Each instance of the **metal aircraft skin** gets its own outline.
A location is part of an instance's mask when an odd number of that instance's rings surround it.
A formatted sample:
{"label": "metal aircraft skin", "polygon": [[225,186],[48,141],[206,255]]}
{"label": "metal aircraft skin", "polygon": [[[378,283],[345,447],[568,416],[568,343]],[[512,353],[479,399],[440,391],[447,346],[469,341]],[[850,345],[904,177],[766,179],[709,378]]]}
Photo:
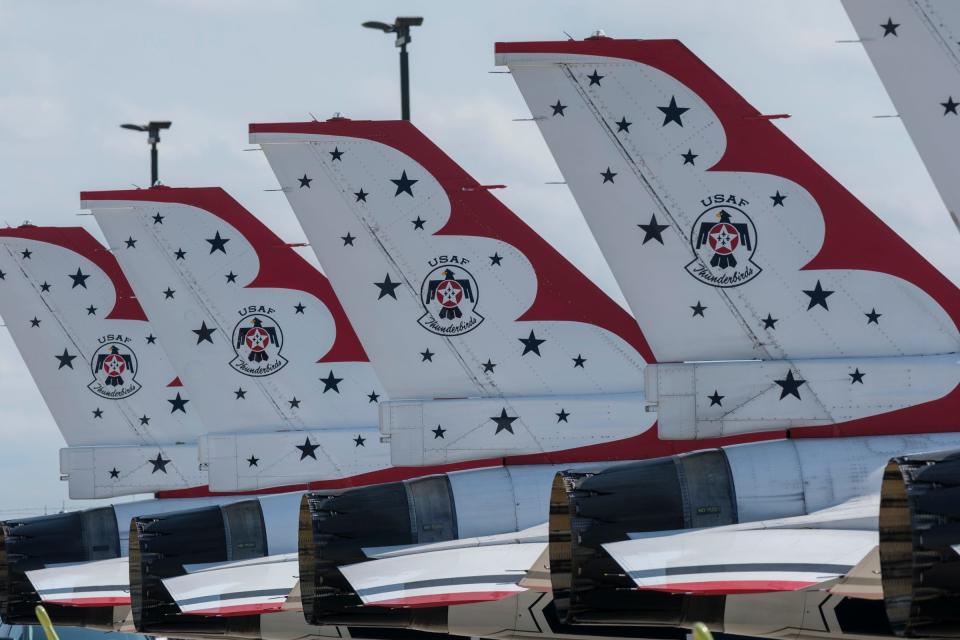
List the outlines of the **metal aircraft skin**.
{"label": "metal aircraft skin", "polygon": [[[588,497],[602,490],[609,504],[595,515],[608,523],[626,508],[638,509],[644,488],[625,479],[645,466],[612,467],[595,475],[572,472],[555,484],[555,513],[568,513],[557,526],[572,552],[551,544],[551,560],[574,559],[552,573],[554,592],[567,621],[599,620],[612,613],[596,603],[613,581],[592,586],[596,599],[590,604],[584,591],[587,551],[615,560],[638,593],[666,592],[684,602],[714,602],[723,612],[711,621],[719,629],[742,602],[760,604],[777,593],[815,593],[820,610],[837,612],[835,618],[813,626],[785,609],[779,625],[799,635],[858,635],[869,609],[864,603],[877,600],[879,589],[860,594],[848,586],[832,591],[879,549],[878,569],[887,592],[910,552],[899,558],[889,551],[890,524],[876,504],[898,485],[907,495],[920,490],[922,475],[906,471],[910,453],[956,450],[960,300],[957,288],[776,128],[773,116],[759,113],[680,42],[672,40],[616,40],[600,36],[581,41],[497,43],[497,62],[509,68],[651,346],[658,363],[646,368],[645,399],[657,409],[660,437],[691,441],[738,433],[781,432],[811,456],[793,463],[772,455],[770,482],[789,477],[793,466],[811,482],[827,481],[829,499],[812,511],[807,505],[791,512],[789,498],[775,490],[751,496],[740,493],[747,450],[759,453],[776,443],[746,445],[693,455],[722,457],[728,469],[733,512],[718,509],[706,529],[701,516],[629,523],[597,537],[577,514],[600,508]],[[908,596],[888,595],[885,612],[891,622],[871,633],[937,635],[951,624],[950,617],[919,620],[914,613],[923,608]],[[893,448],[869,461],[846,462],[840,474],[825,473],[825,459],[859,443],[870,449],[884,441]],[[924,508],[911,501],[901,527],[918,532]],[[775,493],[782,512],[770,527],[760,506]],[[837,527],[833,516],[852,507],[871,517]],[[952,554],[940,537],[926,553]],[[637,601],[631,606],[634,623],[645,624]],[[865,472],[870,479],[851,483],[852,476]],[[657,278],[636,278],[636,273],[658,273]],[[794,613],[811,603],[799,598]],[[841,617],[857,606],[862,615]]]}
{"label": "metal aircraft skin", "polygon": [[960,187],[955,178],[954,163],[955,143],[960,132],[960,6],[948,0],[842,0],[842,4],[886,90],[955,224],[960,225]]}

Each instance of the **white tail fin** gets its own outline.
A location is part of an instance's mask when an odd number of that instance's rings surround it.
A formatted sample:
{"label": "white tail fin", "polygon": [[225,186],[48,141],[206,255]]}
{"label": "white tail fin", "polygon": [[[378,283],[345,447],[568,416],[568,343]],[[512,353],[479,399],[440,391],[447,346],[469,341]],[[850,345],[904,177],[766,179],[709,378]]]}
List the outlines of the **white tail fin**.
{"label": "white tail fin", "polygon": [[363,349],[325,277],[224,191],[216,188],[179,189],[159,188],[133,191],[90,192],[82,194],[84,207],[91,208],[146,310],[154,316],[157,334],[185,382],[197,391],[193,402],[213,433],[328,427],[372,426],[377,423],[376,403],[371,398],[382,394]]}
{"label": "white tail fin", "polygon": [[858,35],[955,223],[960,225],[960,182],[956,178],[956,149],[960,134],[960,4],[952,0],[843,0],[843,5]]}
{"label": "white tail fin", "polygon": [[251,125],[251,140],[260,143],[325,269],[355,323],[392,398],[426,398],[626,392],[639,390],[643,363],[652,357],[634,320],[489,192],[408,122],[351,121],[339,118],[325,122]]}
{"label": "white tail fin", "polygon": [[682,44],[671,40],[631,41],[597,38],[581,41],[497,44],[497,62],[508,65],[659,360],[663,361],[939,354],[957,351],[960,298],[956,287],[787,138]]}
{"label": "white tail fin", "polygon": [[114,257],[82,228],[25,227],[0,229],[0,312],[68,445],[61,455],[63,473],[69,476],[71,497],[105,497],[165,489],[186,488],[205,484],[204,475],[198,471],[196,441],[203,428],[195,412],[177,410],[181,403],[192,400],[192,394],[181,386]]}
{"label": "white tail fin", "polygon": [[377,438],[378,400],[386,398],[359,341],[325,277],[224,191],[216,188],[158,189],[83,193],[84,206],[91,208],[137,293],[140,302],[155,319],[156,333],[185,383],[197,391],[190,400],[208,427],[201,441],[201,459],[208,465],[210,488],[216,491],[242,491],[320,481],[337,481],[377,474],[389,466],[388,447]]}

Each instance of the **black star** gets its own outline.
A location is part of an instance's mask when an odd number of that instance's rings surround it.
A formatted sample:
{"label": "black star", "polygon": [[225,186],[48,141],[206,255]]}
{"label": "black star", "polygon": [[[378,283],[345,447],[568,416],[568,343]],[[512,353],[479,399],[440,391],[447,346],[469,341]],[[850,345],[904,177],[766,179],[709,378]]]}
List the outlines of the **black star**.
{"label": "black star", "polygon": [[561,411],[555,414],[558,418],[557,422],[563,422],[567,423],[570,413],[561,408]]}
{"label": "black star", "polygon": [[423,220],[418,216],[416,220],[411,221],[414,226],[414,230],[420,229],[420,230],[424,229],[424,227],[425,221]]}
{"label": "black star", "polygon": [[153,216],[153,220],[154,224],[162,224],[163,222],[164,216],[163,216],[158,212]]}
{"label": "black star", "polygon": [[42,292],[49,292],[51,287],[51,285],[45,281],[41,284],[41,288],[40,286]]}
{"label": "black star", "polygon": [[428,361],[432,362],[432,358],[435,354],[427,348],[424,352],[419,352],[422,358],[422,362]]}
{"label": "black star", "polygon": [[88,315],[95,315],[97,310],[96,306],[91,305],[86,308]]}
{"label": "black star", "polygon": [[685,154],[681,154],[684,160],[684,165],[688,164],[695,165],[694,159],[699,155],[692,153],[692,149],[687,149],[689,150]]}
{"label": "black star", "polygon": [[222,238],[219,233],[219,230],[215,234],[214,238],[205,240],[211,245],[210,250],[210,255],[216,251],[226,254],[225,244],[231,240],[228,238]]}
{"label": "black star", "polygon": [[241,387],[239,387],[236,391],[234,391],[235,395],[235,399],[245,399],[246,391]]}
{"label": "black star", "polygon": [[0,271],[0,280],[5,280],[6,273],[1,270]]}
{"label": "black star", "polygon": [[674,122],[682,127],[683,125],[681,117],[690,108],[678,107],[674,96],[672,96],[669,105],[665,107],[657,107],[665,116],[662,126],[665,126],[671,122]]}
{"label": "black star", "polygon": [[306,172],[302,178],[298,178],[299,183],[299,188],[311,188],[311,185],[312,179],[308,177]]}
{"label": "black star", "polygon": [[419,181],[418,180],[408,178],[405,171],[403,171],[401,177],[397,179],[390,179],[397,187],[395,194],[395,198],[404,192],[413,197],[412,186]]}
{"label": "black star", "polygon": [[23,259],[31,259],[32,253],[29,249],[24,249],[21,253]]}
{"label": "black star", "polygon": [[865,373],[861,372],[856,367],[855,372],[847,374],[852,378],[851,384],[858,383],[863,384],[863,378],[865,375]]}
{"label": "black star", "polygon": [[126,248],[135,248],[136,244],[137,241],[130,236],[125,242],[126,246]]}
{"label": "black star", "polygon": [[55,357],[59,362],[58,370],[67,367],[73,370],[72,361],[78,356],[69,355],[66,347],[62,355],[55,355]]}
{"label": "black star", "polygon": [[494,370],[497,365],[496,363],[492,363],[491,359],[488,358],[488,361],[485,363],[481,363],[484,369],[484,373],[494,373]]}
{"label": "black star", "polygon": [[183,413],[186,413],[185,406],[189,401],[188,399],[183,399],[179,391],[174,399],[168,399],[167,401],[172,405],[171,412],[172,413],[179,410]]}
{"label": "black star", "polygon": [[331,152],[327,152],[331,155],[332,161],[342,161],[342,155],[345,153],[341,151],[335,145],[335,149]]}
{"label": "black star", "polygon": [[593,74],[586,76],[590,81],[590,86],[596,85],[601,86],[600,80],[606,76],[599,75],[595,68]]}
{"label": "black star", "polygon": [[614,177],[619,174],[615,173],[617,172],[612,172],[610,167],[608,166],[606,170],[600,174],[603,178],[603,183],[614,183]]}
{"label": "black star", "polygon": [[809,310],[818,305],[823,307],[825,310],[829,310],[826,299],[835,292],[831,290],[824,290],[821,285],[821,283],[818,279],[814,290],[804,290],[804,293],[810,297],[808,308]]}
{"label": "black star", "polygon": [[178,260],[184,260],[185,258],[186,253],[182,248],[178,248],[178,249],[175,253],[175,259]]}
{"label": "black star", "polygon": [[41,322],[36,316],[31,320],[30,321],[31,327],[35,327],[33,328],[39,327],[39,326]]}
{"label": "black star", "polygon": [[227,274],[225,274],[226,279],[227,283],[235,283],[236,281],[237,275],[233,272],[231,271]]}
{"label": "black star", "polygon": [[338,384],[344,379],[335,377],[331,369],[327,377],[319,379],[324,383],[324,388],[323,393],[325,393],[331,389],[339,394]]}
{"label": "black star", "polygon": [[661,233],[671,225],[662,225],[658,223],[655,214],[652,214],[649,223],[645,224],[638,224],[637,226],[643,230],[645,234],[642,244],[646,244],[649,240],[656,240],[662,245],[664,244]]}
{"label": "black star", "polygon": [[368,396],[368,403],[378,403],[379,397],[381,396],[374,391],[372,391]]}
{"label": "black star", "polygon": [[872,308],[871,312],[864,315],[868,318],[867,323],[879,324],[878,319],[884,314],[877,313],[875,309],[876,308]]}
{"label": "black star", "polygon": [[304,314],[305,306],[301,303],[297,302],[299,303],[294,307],[295,311],[295,314]]}
{"label": "black star", "polygon": [[441,425],[438,424],[437,428],[432,431],[434,435],[434,439],[445,439],[445,435],[446,429],[443,429]]}
{"label": "black star", "polygon": [[577,357],[573,358],[574,364],[574,368],[585,368],[583,364],[587,361],[579,353]]}
{"label": "black star", "polygon": [[165,299],[172,299],[174,298],[175,290],[173,290],[169,287],[161,293],[164,293]]}
{"label": "black star", "polygon": [[145,337],[147,344],[155,344],[156,338],[153,334],[151,334]]}
{"label": "black star", "polygon": [[776,322],[778,322],[778,319],[774,319],[770,313],[768,313],[768,316],[761,321],[764,323],[764,329],[775,329]]}
{"label": "black star", "polygon": [[708,307],[704,306],[698,301],[695,305],[690,307],[693,311],[692,317],[700,316],[701,317],[705,317],[704,312]]}
{"label": "black star", "polygon": [[315,450],[320,447],[311,443],[309,438],[306,438],[303,445],[296,445],[295,447],[301,451],[301,455],[300,460],[304,460],[308,456],[316,460]]}
{"label": "black star", "polygon": [[197,335],[197,345],[204,341],[208,342],[212,344],[212,336],[215,330],[207,327],[204,320],[202,324],[200,329],[191,331]]}
{"label": "black star", "polygon": [[343,246],[354,246],[355,237],[348,232],[346,235],[341,237],[343,242]]}
{"label": "black star", "polygon": [[712,395],[707,396],[711,402],[710,406],[722,406],[722,400],[725,396],[720,395],[716,389]]}
{"label": "black star", "polygon": [[395,293],[395,289],[400,286],[400,283],[395,283],[391,281],[389,274],[386,274],[383,282],[377,283],[378,282],[372,283],[380,289],[378,297],[378,300],[390,295],[389,296],[396,300],[397,298]]}
{"label": "black star", "polygon": [[291,400],[288,401],[289,404],[291,409],[298,408],[299,408],[301,401],[299,400],[294,396]]}
{"label": "black star", "polygon": [[899,37],[896,30],[901,25],[893,22],[892,17],[888,19],[887,24],[883,24],[879,25],[884,29],[883,37],[885,38],[889,35],[894,35],[895,37]]}
{"label": "black star", "polygon": [[953,114],[958,115],[957,107],[960,106],[960,103],[953,101],[952,96],[948,97],[948,101],[944,103],[940,103],[944,108],[944,115]]}
{"label": "black star", "polygon": [[76,274],[67,274],[73,281],[72,288],[76,288],[77,286],[81,286],[86,289],[86,281],[90,276],[82,273],[79,267],[78,268]]}
{"label": "black star", "polygon": [[488,256],[491,261],[491,266],[501,266],[501,262],[503,258],[497,252],[492,256]]}
{"label": "black star", "polygon": [[248,468],[251,467],[257,466],[258,467],[259,458],[256,458],[253,454],[246,460],[248,463]]}
{"label": "black star", "polygon": [[552,116],[556,116],[559,115],[565,117],[564,111],[567,107],[566,105],[562,105],[559,99],[558,99],[555,105],[551,105],[553,111]]}
{"label": "black star", "polygon": [[109,471],[110,477],[113,479],[119,478],[119,472],[115,467]]}
{"label": "black star", "polygon": [[781,195],[778,189],[775,195],[769,197],[773,200],[773,206],[779,206],[784,207],[784,201],[787,196],[785,195]]}
{"label": "black star", "polygon": [[94,418],[101,419],[103,415],[103,411],[99,408],[98,408],[92,411],[92,413]]}
{"label": "black star", "polygon": [[512,423],[518,419],[518,417],[509,417],[504,407],[500,415],[501,416],[494,416],[489,418],[497,424],[496,428],[495,435],[500,433],[501,431],[505,430],[512,434],[514,434]]}
{"label": "black star", "polygon": [[792,369],[788,371],[784,380],[775,380],[774,382],[781,387],[782,391],[781,390],[780,400],[784,399],[787,395],[791,395],[799,399],[801,399],[798,388],[807,381],[793,377]]}
{"label": "black star", "polygon": [[629,127],[633,124],[630,122],[628,122],[624,116],[621,120],[615,123],[618,128],[618,132],[625,132],[629,133]]}
{"label": "black star", "polygon": [[161,471],[166,474],[166,465],[171,461],[168,459],[163,459],[161,453],[158,453],[157,458],[155,459],[148,460],[149,463],[153,465],[153,470],[152,468],[151,474]]}
{"label": "black star", "polygon": [[536,338],[534,332],[531,330],[529,337],[525,338],[519,338],[518,340],[524,344],[524,348],[522,356],[532,352],[541,357],[539,346],[546,341],[545,340]]}
{"label": "black star", "polygon": [[361,201],[366,202],[366,196],[370,195],[361,188],[359,191],[354,193],[355,197],[355,202],[359,202]]}
{"label": "black star", "polygon": [[150,419],[148,416],[144,415],[139,419],[140,424],[143,425],[149,425]]}
{"label": "black star", "polygon": [[365,447],[365,438],[362,437],[362,435],[358,435],[354,440],[355,444],[355,447]]}

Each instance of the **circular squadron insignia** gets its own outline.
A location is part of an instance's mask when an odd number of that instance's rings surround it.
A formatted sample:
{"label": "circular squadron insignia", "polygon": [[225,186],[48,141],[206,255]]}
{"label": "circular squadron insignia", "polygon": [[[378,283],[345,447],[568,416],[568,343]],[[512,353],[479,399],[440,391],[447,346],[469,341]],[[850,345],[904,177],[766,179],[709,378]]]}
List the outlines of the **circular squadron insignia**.
{"label": "circular squadron insignia", "polygon": [[427,330],[440,336],[456,336],[465,334],[479,326],[484,319],[476,310],[478,298],[478,289],[475,278],[462,266],[470,261],[462,258],[443,256],[437,259],[431,260],[429,264],[434,267],[426,276],[421,287],[421,301],[426,313],[417,321]]}
{"label": "circular squadron insignia", "polygon": [[93,393],[105,399],[118,400],[129,397],[138,391],[142,387],[136,380],[138,369],[138,360],[132,349],[126,344],[130,339],[123,336],[109,335],[101,338],[99,348],[94,352],[90,362],[91,370],[94,380],[87,386]]}
{"label": "circular squadron insignia", "polygon": [[699,215],[691,228],[690,241],[695,257],[685,268],[695,278],[711,286],[726,288],[739,286],[755,278],[762,270],[752,259],[756,249],[757,237],[756,229],[751,219],[741,208],[727,203],[732,201],[742,205],[747,202],[734,196],[716,196],[700,201],[705,205],[721,201],[725,204],[712,204]]}
{"label": "circular squadron insignia", "polygon": [[[240,312],[248,312],[237,324],[233,333],[233,347],[237,356],[229,363],[233,368],[245,375],[259,377],[270,375],[282,369],[289,361],[280,354],[283,344],[283,335],[279,325],[266,313],[274,310],[261,307],[249,307]],[[257,309],[255,313],[248,313],[252,309]]]}

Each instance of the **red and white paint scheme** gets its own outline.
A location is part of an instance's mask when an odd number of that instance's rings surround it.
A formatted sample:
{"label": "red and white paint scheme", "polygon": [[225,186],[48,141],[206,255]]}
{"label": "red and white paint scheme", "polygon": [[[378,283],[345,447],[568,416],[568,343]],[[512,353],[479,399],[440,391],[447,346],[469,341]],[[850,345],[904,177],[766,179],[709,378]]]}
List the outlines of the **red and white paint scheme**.
{"label": "red and white paint scheme", "polygon": [[190,402],[193,393],[181,385],[163,349],[155,342],[155,329],[138,303],[114,256],[84,229],[76,227],[39,227],[28,225],[0,230],[0,313],[68,446],[60,452],[61,472],[68,482],[70,498],[100,498],[193,487],[206,484],[205,474],[198,469],[196,441],[204,427],[196,413],[170,410],[180,400]]}
{"label": "red and white paint scheme", "polygon": [[808,515],[701,529],[630,534],[631,540],[605,544],[604,548],[627,573],[639,589],[703,595],[753,594],[804,589],[835,581],[844,576],[874,550],[878,542],[876,524],[879,501],[875,499],[853,499],[847,502]]}
{"label": "red and white paint scheme", "polygon": [[252,615],[267,613],[276,613],[287,610],[297,610],[296,599],[290,596],[297,586],[299,570],[296,552],[199,568],[184,575],[163,580],[164,585],[182,612],[187,615],[213,616]]}
{"label": "red and white paint scheme", "polygon": [[878,74],[939,193],[956,224],[960,224],[960,184],[956,181],[955,162],[955,142],[960,134],[960,6],[949,0],[841,0],[863,46]]}
{"label": "red and white paint scheme", "polygon": [[210,426],[201,438],[201,460],[207,467],[211,491],[245,491],[361,476],[390,466],[388,448],[379,442],[377,400],[385,394],[352,327],[325,277],[224,191],[216,188],[177,189],[157,187],[143,190],[82,193],[83,206],[92,209],[142,304],[155,318],[156,334],[185,384],[196,390],[186,411],[199,413]]}
{"label": "red and white paint scheme", "polygon": [[[351,318],[391,399],[381,409],[381,430],[390,440],[392,463],[422,465],[515,454],[539,454],[542,462],[643,454],[625,441],[652,428],[656,416],[645,413],[641,391],[643,366],[653,359],[645,339],[633,319],[495,197],[491,186],[478,183],[409,122],[335,119],[323,122],[250,125],[251,141],[260,144],[330,280]],[[603,447],[592,456],[588,447]]]}
{"label": "red and white paint scheme", "polygon": [[119,557],[111,559],[66,566],[56,566],[26,572],[27,576],[43,603],[61,605],[94,607],[111,606],[118,607],[130,604],[129,571],[127,558]]}
{"label": "red and white paint scheme", "polygon": [[[871,435],[954,431],[960,400],[956,354],[959,348],[960,293],[954,285],[778,130],[770,116],[759,113],[680,42],[673,40],[616,40],[600,36],[583,41],[498,43],[497,62],[508,66],[620,284],[659,362],[671,362],[668,373],[657,364],[647,370],[646,398],[657,407],[661,437],[682,439],[790,428],[794,436]],[[736,364],[702,367],[684,362],[762,359],[743,368]]]}
{"label": "red and white paint scheme", "polygon": [[516,595],[528,589],[519,583],[531,572],[546,549],[547,530],[544,524],[514,533],[463,539],[390,550],[367,549],[371,561],[340,567],[341,571],[366,606],[407,608],[451,606],[498,600]]}

